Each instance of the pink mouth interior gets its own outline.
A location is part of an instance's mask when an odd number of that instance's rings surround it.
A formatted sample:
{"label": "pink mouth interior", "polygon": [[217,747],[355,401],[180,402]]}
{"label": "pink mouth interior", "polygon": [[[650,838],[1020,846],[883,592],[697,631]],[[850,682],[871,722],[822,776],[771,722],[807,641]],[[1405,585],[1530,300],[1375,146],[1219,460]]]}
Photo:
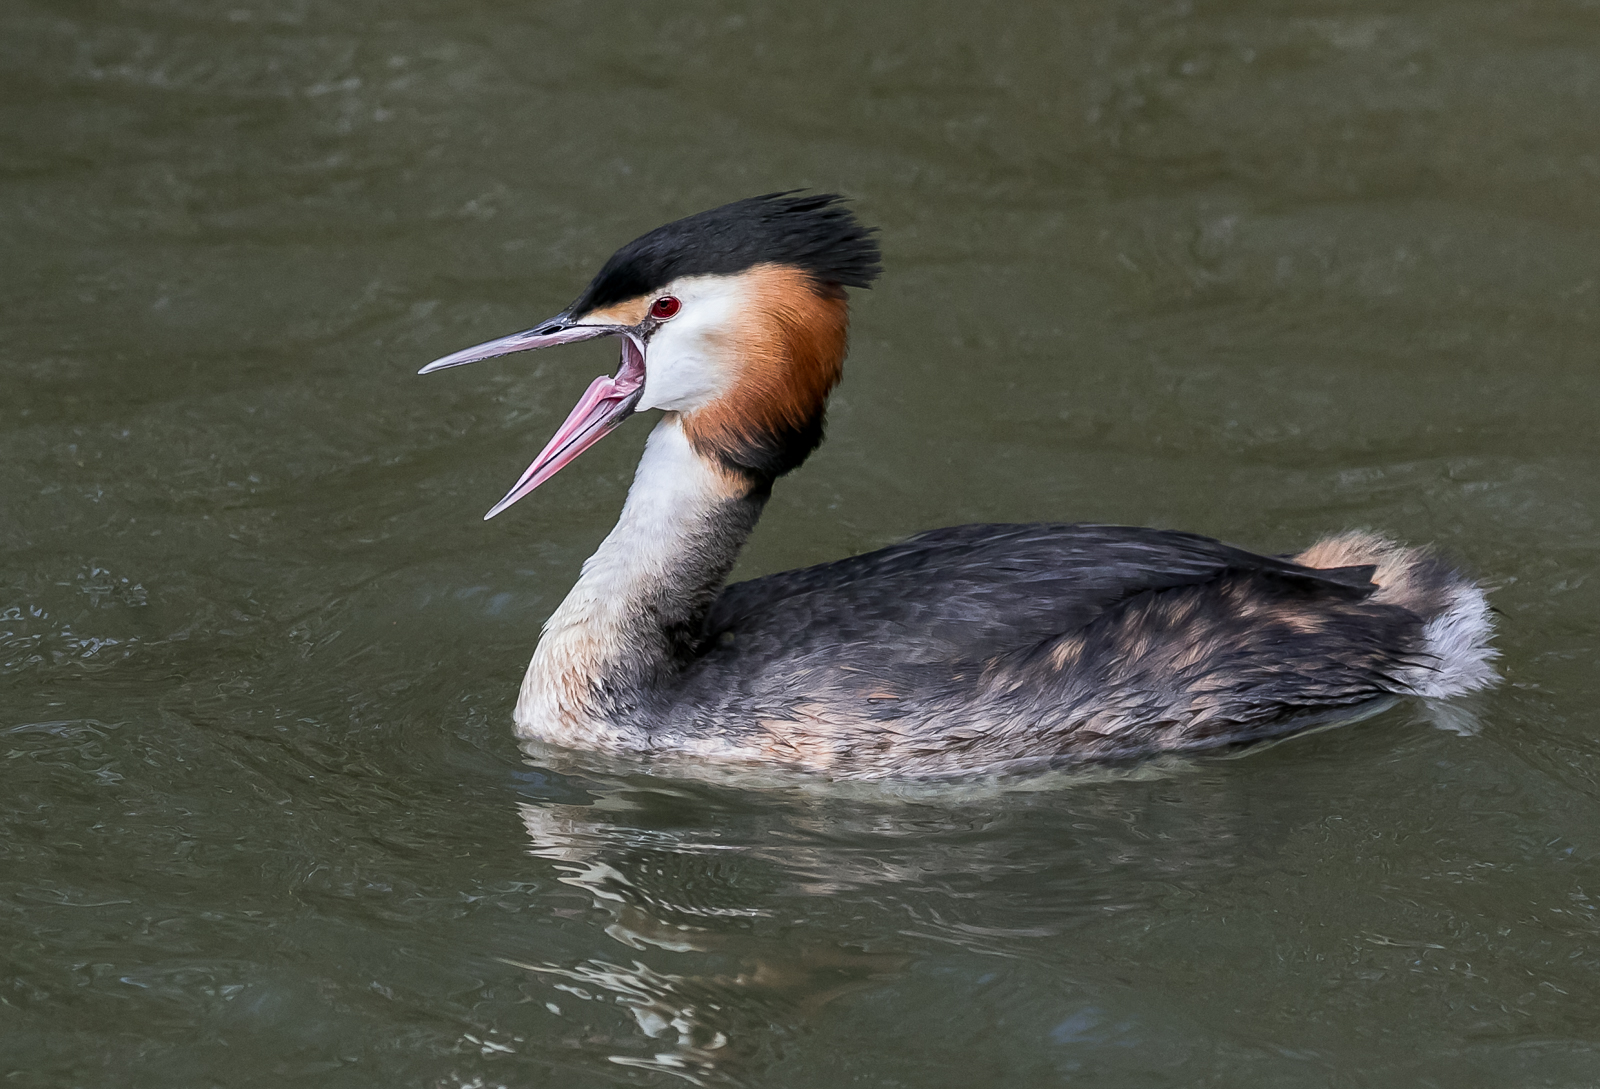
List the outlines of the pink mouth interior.
{"label": "pink mouth interior", "polygon": [[484,516],[486,520],[495,516],[542,484],[621,423],[631,412],[646,378],[642,347],[630,335],[622,334],[622,362],[615,376],[600,376],[594,380],[558,430],[507,495]]}

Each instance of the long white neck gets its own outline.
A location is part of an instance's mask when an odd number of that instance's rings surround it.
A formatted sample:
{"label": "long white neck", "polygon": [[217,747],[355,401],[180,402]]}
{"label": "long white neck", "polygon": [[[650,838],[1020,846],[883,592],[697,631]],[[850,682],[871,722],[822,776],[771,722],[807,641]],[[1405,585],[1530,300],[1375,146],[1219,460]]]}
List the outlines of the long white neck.
{"label": "long white neck", "polygon": [[748,484],[699,456],[689,444],[677,415],[669,412],[651,433],[617,525],[583,566],[579,580],[549,620],[525,676],[514,716],[519,735],[576,747],[617,749],[640,747],[641,712],[695,651],[706,611],[721,588],[765,501],[765,488],[748,495]]}

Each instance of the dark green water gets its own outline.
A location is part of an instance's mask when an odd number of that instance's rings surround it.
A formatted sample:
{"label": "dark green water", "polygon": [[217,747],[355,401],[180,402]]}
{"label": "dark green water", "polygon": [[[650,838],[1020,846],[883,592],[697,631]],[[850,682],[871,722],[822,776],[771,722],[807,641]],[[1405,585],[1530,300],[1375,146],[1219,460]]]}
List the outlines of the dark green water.
{"label": "dark green water", "polygon": [[[699,1082],[778,1086],[1592,1086],[1600,1082],[1600,656],[1597,652],[1600,463],[1600,5],[1589,2],[686,4],[5,0],[0,26],[0,1066],[5,1086],[576,1086]],[[853,351],[826,448],[780,489],[740,569],[748,575],[860,551],[934,525],[977,520],[1098,520],[1189,528],[1269,551],[1363,524],[1444,547],[1496,586],[1507,684],[1449,715],[1414,705],[1263,751],[1000,790],[928,793],[680,783],[517,749],[509,709],[538,628],[615,517],[647,427],[638,421],[495,522],[480,522],[615,350],[590,344],[416,379],[415,368],[443,352],[526,326],[564,306],[614,247],[658,223],[735,197],[799,185],[844,190],[883,232],[887,276],[858,302]]]}

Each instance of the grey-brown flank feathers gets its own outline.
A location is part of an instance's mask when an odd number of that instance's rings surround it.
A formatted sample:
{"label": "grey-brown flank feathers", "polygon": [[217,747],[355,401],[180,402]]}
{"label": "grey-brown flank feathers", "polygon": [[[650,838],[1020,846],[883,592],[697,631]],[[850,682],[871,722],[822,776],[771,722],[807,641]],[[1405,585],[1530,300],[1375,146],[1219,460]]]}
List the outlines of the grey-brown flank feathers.
{"label": "grey-brown flank feathers", "polygon": [[1306,714],[1355,709],[1388,696],[1413,692],[1440,664],[1430,660],[1424,625],[1451,607],[1466,581],[1447,565],[1419,550],[1402,550],[1409,565],[1405,587],[1380,588],[1369,578],[1397,547],[1372,536],[1344,549],[1340,557],[1371,562],[1319,570],[1183,533],[1111,525],[968,525],[938,530],[866,555],[732,585],[709,608],[698,647],[680,660],[676,681],[641,696],[639,710],[662,749],[679,748],[697,736],[740,737],[779,760],[847,775],[948,775],[1127,757],[1150,752],[1223,746],[1304,726]]}

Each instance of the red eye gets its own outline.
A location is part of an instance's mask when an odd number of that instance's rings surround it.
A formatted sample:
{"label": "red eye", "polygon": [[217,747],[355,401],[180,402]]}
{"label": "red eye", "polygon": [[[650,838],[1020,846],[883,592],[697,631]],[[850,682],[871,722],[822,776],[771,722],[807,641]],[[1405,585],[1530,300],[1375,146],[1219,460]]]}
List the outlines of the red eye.
{"label": "red eye", "polygon": [[665,320],[674,316],[681,309],[681,303],[678,298],[671,296],[662,296],[654,301],[650,309],[650,316],[659,320]]}

